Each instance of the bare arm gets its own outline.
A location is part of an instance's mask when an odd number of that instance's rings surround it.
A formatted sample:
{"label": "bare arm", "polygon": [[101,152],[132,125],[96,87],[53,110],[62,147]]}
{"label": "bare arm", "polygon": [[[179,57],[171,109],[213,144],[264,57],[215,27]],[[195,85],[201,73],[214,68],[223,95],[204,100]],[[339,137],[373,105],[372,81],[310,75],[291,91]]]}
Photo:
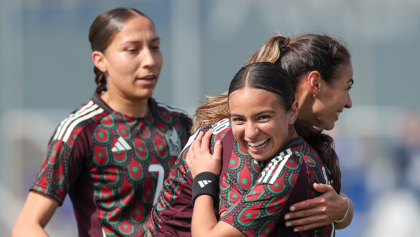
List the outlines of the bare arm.
{"label": "bare arm", "polygon": [[213,237],[211,236],[220,237],[244,237],[244,234],[234,227],[222,221],[218,223],[214,213],[212,196],[205,195],[201,195],[196,199],[194,207],[192,222],[192,237],[200,236]]}
{"label": "bare arm", "polygon": [[33,236],[49,236],[44,230],[44,228],[49,221],[53,215],[58,206],[58,202],[52,198],[46,195],[32,191],[28,193],[28,197],[22,211],[19,216],[16,222],[12,232],[12,236],[15,237],[26,236],[24,237]]}
{"label": "bare arm", "polygon": [[[218,222],[215,215],[213,205],[213,200],[211,196],[207,195],[201,195],[196,198],[194,206],[191,228],[192,236],[207,236],[209,237],[214,236],[221,237],[225,236],[240,237],[246,236],[244,234],[234,227],[224,222]],[[212,130],[210,130],[204,135],[203,131],[198,134],[196,139],[189,149],[186,161],[193,177],[202,172],[214,172],[217,176],[220,172],[221,164],[221,158],[222,146],[219,140],[216,144],[213,155],[211,155],[209,150],[210,138],[212,134]]]}
{"label": "bare arm", "polygon": [[324,192],[321,196],[311,199],[292,205],[290,209],[292,211],[285,215],[285,220],[291,219],[284,224],[287,226],[295,226],[296,231],[305,231],[330,224],[335,221],[342,220],[346,214],[345,220],[339,223],[335,223],[335,229],[343,229],[350,225],[352,221],[354,208],[351,200],[343,194],[338,195],[330,185],[320,184],[318,187],[315,183],[314,185],[315,190],[319,192]]}

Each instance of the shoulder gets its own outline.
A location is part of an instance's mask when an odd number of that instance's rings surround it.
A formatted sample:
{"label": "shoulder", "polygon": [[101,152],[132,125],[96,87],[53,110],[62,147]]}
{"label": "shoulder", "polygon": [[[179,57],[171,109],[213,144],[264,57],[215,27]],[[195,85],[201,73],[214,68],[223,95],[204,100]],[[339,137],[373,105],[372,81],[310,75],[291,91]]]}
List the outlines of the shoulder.
{"label": "shoulder", "polygon": [[166,112],[172,116],[187,117],[189,117],[188,113],[184,110],[179,108],[165,103],[161,101],[157,100],[153,98],[150,98],[152,106],[155,105],[157,110]]}
{"label": "shoulder", "polygon": [[89,101],[81,106],[77,109],[72,112],[68,117],[61,121],[54,133],[54,134],[51,140],[54,141],[61,141],[64,143],[68,143],[72,146],[79,134],[86,128],[93,128],[92,131],[103,117],[108,115],[108,112],[106,111],[100,106],[90,99]]}
{"label": "shoulder", "polygon": [[203,124],[195,133],[190,136],[188,141],[183,150],[183,152],[189,149],[189,147],[195,139],[200,131],[206,133],[208,130],[213,129],[213,134],[211,138],[211,142],[210,146],[213,147],[217,140],[222,140],[222,144],[226,138],[230,138],[231,137],[234,139],[232,134],[232,136],[227,136],[227,134],[231,134],[231,129],[229,121],[229,119],[224,119],[212,124]]}
{"label": "shoulder", "polygon": [[302,160],[306,165],[307,169],[308,177],[312,177],[311,178],[310,182],[313,183],[313,182],[329,184],[331,183],[331,174],[327,167],[325,166],[316,150],[312,148],[309,144],[305,142],[302,151]]}
{"label": "shoulder", "polygon": [[231,131],[231,129],[230,122],[228,118],[226,118],[212,124],[202,124],[201,127],[191,136],[195,138],[198,134],[198,133],[202,131],[202,132],[206,133],[208,130],[213,129],[213,133],[212,137],[217,137],[223,139],[227,133]]}
{"label": "shoulder", "polygon": [[231,130],[230,122],[228,118],[226,118],[212,124],[203,124],[200,129],[195,133],[197,134],[201,131],[205,133],[209,130],[213,129],[212,141],[216,142],[217,140],[221,140],[222,142],[225,140],[229,140],[225,138],[233,138],[233,134],[232,136],[226,136],[232,133]]}
{"label": "shoulder", "polygon": [[323,165],[319,155],[317,151],[313,148],[305,141],[302,138],[302,142],[300,148],[299,147],[301,158],[302,156],[302,162],[306,162],[305,163],[308,167],[309,168],[317,168],[320,166],[322,167]]}
{"label": "shoulder", "polygon": [[277,156],[272,159],[265,167],[262,172],[257,182],[262,183],[274,184],[278,179],[283,179],[282,177],[286,174],[291,172],[295,174],[299,172],[302,165],[301,158],[301,154],[294,149],[288,148],[283,151]]}

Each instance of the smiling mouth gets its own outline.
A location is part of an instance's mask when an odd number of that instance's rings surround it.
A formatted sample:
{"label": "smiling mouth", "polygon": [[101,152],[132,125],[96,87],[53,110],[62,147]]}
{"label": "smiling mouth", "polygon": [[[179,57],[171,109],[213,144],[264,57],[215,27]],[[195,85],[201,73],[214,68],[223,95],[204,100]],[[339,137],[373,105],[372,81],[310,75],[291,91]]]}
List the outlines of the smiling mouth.
{"label": "smiling mouth", "polygon": [[264,148],[268,143],[269,143],[270,139],[269,137],[268,139],[262,140],[258,142],[253,143],[249,142],[247,142],[250,147],[257,150]]}

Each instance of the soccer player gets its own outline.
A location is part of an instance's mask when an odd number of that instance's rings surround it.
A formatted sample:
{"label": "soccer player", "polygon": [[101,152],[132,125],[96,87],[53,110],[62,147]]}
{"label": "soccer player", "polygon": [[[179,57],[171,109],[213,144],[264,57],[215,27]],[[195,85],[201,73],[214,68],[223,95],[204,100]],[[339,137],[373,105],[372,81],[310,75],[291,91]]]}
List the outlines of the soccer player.
{"label": "soccer player", "polygon": [[58,125],[49,143],[45,160],[31,188],[26,202],[13,230],[13,236],[48,236],[43,229],[50,219],[58,206],[62,204],[67,194],[71,197],[77,221],[79,236],[142,236],[145,230],[144,225],[163,182],[188,139],[191,121],[184,111],[157,101],[151,97],[159,77],[163,61],[160,45],[160,39],[156,31],[154,23],[145,15],[137,10],[125,8],[118,8],[105,12],[97,17],[90,28],[89,38],[93,52],[92,56],[96,77],[97,89],[90,100],[72,113]]}
{"label": "soccer player", "polygon": [[[207,132],[204,140],[202,131],[190,147],[187,158],[187,164],[194,178],[193,185],[192,201],[194,205],[192,225],[192,236],[240,237],[245,236],[310,236],[317,237],[334,236],[334,224],[303,232],[294,232],[292,228],[285,227],[283,218],[292,204],[321,195],[312,188],[315,183],[332,184],[331,177],[338,177],[340,172],[337,161],[337,156],[331,147],[333,142],[331,138],[312,126],[305,127],[295,123],[298,116],[298,103],[295,99],[293,85],[286,73],[278,64],[263,62],[250,64],[240,69],[231,82],[228,93],[228,100],[232,133],[240,145],[251,155],[255,162],[267,164],[264,169],[250,189],[234,204],[230,207],[218,223],[213,211],[213,204],[217,202],[218,176],[220,172],[221,151],[222,147],[220,141],[216,142],[213,156],[209,152],[209,140],[212,134],[211,130]],[[333,184],[337,192],[340,192],[340,181],[338,178]],[[329,170],[333,170],[337,174],[330,175]]]}
{"label": "soccer player", "polygon": [[[299,120],[320,127],[332,130],[340,112],[352,106],[349,91],[353,83],[353,74],[349,52],[342,43],[327,35],[310,34],[297,37],[290,40],[280,35],[271,37],[247,62],[274,62],[280,65],[288,74],[296,88],[295,96],[299,103]],[[223,146],[222,167],[219,181],[220,187],[220,198],[219,207],[215,209],[218,214],[227,210],[243,196],[252,186],[264,167],[252,159],[244,148],[234,139],[229,122],[229,109],[227,105],[227,92],[218,96],[208,98],[205,104],[198,109],[195,114],[196,120],[193,126],[193,131],[205,131],[213,127],[213,135],[211,139],[211,148],[217,140],[221,140]],[[190,202],[192,190],[192,177],[185,160],[190,145],[197,134],[196,132],[190,139],[177,161],[169,177],[165,182],[157,203],[152,211],[151,220],[146,236],[165,236],[169,235],[178,236],[190,236],[190,222],[192,214],[192,206]],[[335,228],[339,229],[347,227],[351,223],[353,210],[352,202],[342,194],[338,195],[332,186],[320,184],[314,188],[319,192],[326,192],[320,197],[294,204],[291,208],[292,212],[286,214],[284,218],[291,219],[284,225],[295,226],[297,231],[303,231],[327,225],[335,222]],[[334,89],[339,94],[326,93]],[[340,81],[340,85],[333,85],[333,81]],[[338,175],[334,180],[340,180],[339,173],[331,172]]]}

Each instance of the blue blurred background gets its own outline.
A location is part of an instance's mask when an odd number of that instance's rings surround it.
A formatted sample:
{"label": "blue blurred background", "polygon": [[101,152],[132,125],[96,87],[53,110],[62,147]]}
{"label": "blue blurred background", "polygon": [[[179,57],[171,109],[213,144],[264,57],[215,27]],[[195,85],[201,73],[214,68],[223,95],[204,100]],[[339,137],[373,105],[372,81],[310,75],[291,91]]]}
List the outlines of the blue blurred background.
{"label": "blue blurred background", "polygon": [[[297,34],[310,33],[326,33],[346,41],[352,53],[355,83],[351,93],[354,108],[344,111],[331,134],[335,139],[343,176],[343,192],[354,201],[355,213],[352,225],[346,229],[337,231],[337,236],[418,236],[418,224],[420,220],[420,137],[419,75],[420,61],[420,0],[298,0],[294,1],[274,0],[206,0],[200,1],[140,0],[0,0],[0,228],[5,236],[10,236],[12,228],[22,208],[30,186],[44,158],[48,141],[58,123],[72,111],[89,99],[96,88],[88,36],[89,27],[98,14],[116,7],[133,7],[145,13],[154,21],[161,39],[164,65],[154,97],[187,110],[192,115],[204,96],[226,91],[232,77],[245,61],[272,35],[278,33],[292,37]],[[69,199],[58,210],[46,228],[51,236],[77,236],[77,228]]]}

